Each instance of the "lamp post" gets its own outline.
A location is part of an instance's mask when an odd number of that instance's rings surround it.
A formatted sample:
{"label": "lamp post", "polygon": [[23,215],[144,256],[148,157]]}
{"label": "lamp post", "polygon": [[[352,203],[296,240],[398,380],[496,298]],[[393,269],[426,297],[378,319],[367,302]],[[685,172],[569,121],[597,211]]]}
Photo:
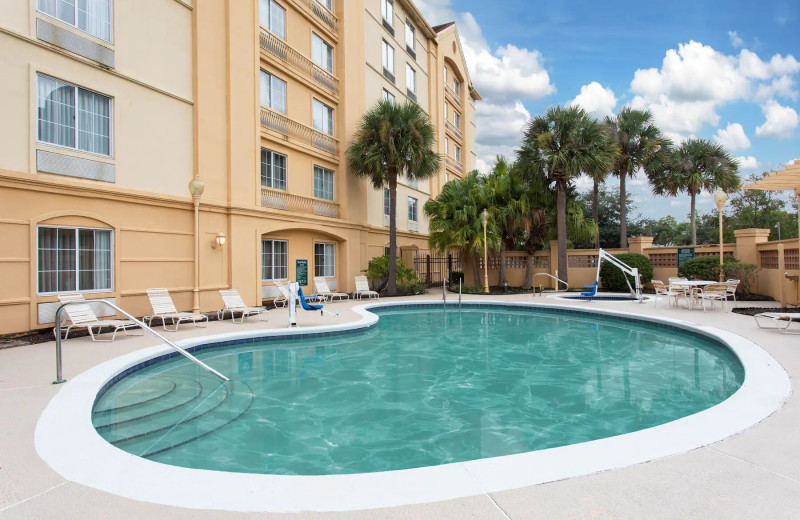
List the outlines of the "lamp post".
{"label": "lamp post", "polygon": [[484,292],[489,294],[488,269],[488,257],[487,250],[488,246],[487,241],[487,234],[488,212],[485,208],[482,213],[481,218],[483,226],[484,238]]}
{"label": "lamp post", "polygon": [[200,278],[199,271],[199,206],[200,198],[204,191],[204,184],[202,180],[196,176],[189,183],[188,187],[192,198],[194,213],[194,276],[193,299],[193,304],[192,311],[197,314],[200,310],[199,291],[199,282]]}
{"label": "lamp post", "polygon": [[720,259],[720,268],[719,281],[724,283],[723,258],[724,260],[723,241],[723,207],[728,197],[726,193],[720,190],[714,193],[713,197],[718,209],[719,219],[719,237]]}

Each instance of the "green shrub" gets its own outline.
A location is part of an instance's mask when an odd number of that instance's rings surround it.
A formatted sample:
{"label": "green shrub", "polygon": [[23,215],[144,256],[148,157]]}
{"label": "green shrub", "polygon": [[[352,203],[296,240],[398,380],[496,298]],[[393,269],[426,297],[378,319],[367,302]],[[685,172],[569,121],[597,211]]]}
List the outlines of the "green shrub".
{"label": "green shrub", "polygon": [[[371,259],[367,268],[363,271],[369,279],[373,280],[373,284],[378,292],[382,291],[387,283],[388,277],[389,258],[387,254]],[[397,284],[398,288],[407,289],[412,288],[419,281],[416,272],[412,269],[407,267],[402,259],[397,257]]]}
{"label": "green shrub", "polygon": [[[620,269],[609,261],[604,261],[600,270],[600,279],[602,286],[605,290],[616,291],[628,291],[628,285],[625,279],[627,277],[631,287],[635,289],[635,283],[632,276],[626,274]],[[613,255],[620,261],[633,268],[638,268],[642,285],[650,282],[653,274],[653,269],[650,260],[645,256],[638,254],[626,253]]]}
{"label": "green shrub", "polygon": [[483,286],[479,285],[467,285],[462,287],[462,293],[469,294],[480,294],[484,292],[484,290]]}
{"label": "green shrub", "polygon": [[450,282],[449,282],[452,286],[456,286],[459,284],[459,280],[463,286],[464,280],[464,273],[460,271],[452,271],[450,277]]}
{"label": "green shrub", "polygon": [[[708,256],[696,257],[683,263],[678,270],[679,276],[687,278],[691,280],[709,280],[714,281],[719,280],[720,269],[719,260],[719,255],[710,255]],[[729,256],[725,258],[725,263],[739,263],[735,258]]]}
{"label": "green shrub", "polygon": [[750,297],[752,284],[755,279],[755,275],[758,268],[753,264],[734,262],[726,262],[723,266],[724,274],[726,279],[739,279],[740,283],[737,288],[737,297],[742,298]]}

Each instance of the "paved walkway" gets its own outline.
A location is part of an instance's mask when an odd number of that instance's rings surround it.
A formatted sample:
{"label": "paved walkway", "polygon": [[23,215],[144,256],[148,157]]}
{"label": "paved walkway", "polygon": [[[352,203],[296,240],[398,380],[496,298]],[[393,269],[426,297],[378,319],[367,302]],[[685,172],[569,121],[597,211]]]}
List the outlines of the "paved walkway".
{"label": "paved walkway", "polygon": [[[375,519],[426,518],[490,519],[781,519],[800,518],[800,405],[793,395],[784,407],[762,423],[725,440],[690,452],[625,468],[547,484],[443,502],[349,513],[253,514],[190,510],[134,501],[69,482],[50,469],[34,450],[34,432],[39,416],[60,387],[50,384],[55,375],[54,342],[0,350],[0,519],[135,519],[144,518],[197,519],[285,519]],[[752,318],[730,313],[654,308],[652,301],[642,305],[624,302],[589,303],[575,302],[576,307],[594,307],[661,316],[718,327],[742,336],[762,346],[781,363],[793,382],[800,373],[800,338],[758,329]],[[131,336],[112,343],[92,343],[87,337],[64,342],[64,376],[69,379],[100,362],[156,344],[156,338]],[[185,328],[168,336],[177,339],[243,329],[284,328],[287,321],[286,310],[273,310],[269,324],[254,320],[241,326],[213,321],[207,329]],[[566,302],[528,295],[493,297],[491,299],[549,304]],[[342,321],[358,319],[350,309],[355,303],[332,303]],[[301,325],[329,324],[331,319],[312,313],[299,314]],[[438,292],[414,299],[440,299]]]}

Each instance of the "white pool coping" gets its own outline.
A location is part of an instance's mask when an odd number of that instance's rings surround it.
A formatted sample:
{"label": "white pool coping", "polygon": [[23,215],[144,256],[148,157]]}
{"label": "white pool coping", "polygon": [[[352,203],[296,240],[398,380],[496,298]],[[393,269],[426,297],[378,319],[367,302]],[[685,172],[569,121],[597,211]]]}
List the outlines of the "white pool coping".
{"label": "white pool coping", "polygon": [[[105,441],[91,425],[91,408],[100,389],[117,374],[148,359],[172,351],[165,345],[153,347],[110,360],[86,371],[64,384],[40,417],[35,434],[36,452],[66,480],[136,500],[187,508],[255,512],[346,511],[388,507],[447,500],[529,486],[627,466],[686,452],[724,439],[757,424],[779,409],[792,393],[789,377],[777,361],[755,343],[723,330],[673,319],[648,317],[626,312],[498,301],[468,301],[465,305],[495,305],[558,309],[633,318],[643,321],[666,323],[720,339],[738,356],[745,369],[745,380],[738,391],[722,403],[701,412],[659,426],[614,437],[533,452],[430,467],[374,473],[316,476],[265,475],[191,469],[158,463],[126,453]],[[441,302],[370,303],[352,308],[362,319],[341,325],[212,335],[178,342],[181,347],[253,337],[279,336],[359,329],[376,324],[378,317],[367,308],[403,305],[441,305]]]}

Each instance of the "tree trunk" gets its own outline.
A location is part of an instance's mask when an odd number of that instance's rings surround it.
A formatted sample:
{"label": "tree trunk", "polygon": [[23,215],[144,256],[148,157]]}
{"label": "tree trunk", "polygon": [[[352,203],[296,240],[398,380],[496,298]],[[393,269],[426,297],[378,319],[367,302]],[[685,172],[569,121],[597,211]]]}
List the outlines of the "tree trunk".
{"label": "tree trunk", "polygon": [[397,203],[396,199],[397,185],[397,175],[390,173],[389,178],[390,204],[390,218],[389,233],[390,237],[388,277],[387,286],[387,294],[390,296],[395,296],[397,292],[397,252],[396,221]]}
{"label": "tree trunk", "polygon": [[506,248],[505,244],[501,239],[500,248],[500,254],[499,277],[499,282],[498,282],[501,287],[503,286],[503,281],[506,280],[506,266],[505,262],[506,256]]}
{"label": "tree trunk", "polygon": [[620,248],[628,248],[627,237],[627,227],[626,184],[626,172],[620,172],[620,188],[619,201],[620,223]]}
{"label": "tree trunk", "polygon": [[690,210],[691,234],[691,245],[696,245],[696,213],[695,208],[696,198],[696,194],[692,192],[690,195],[691,199]]}
{"label": "tree trunk", "polygon": [[600,249],[599,224],[599,183],[595,178],[593,188],[592,215],[593,220],[597,226],[598,232],[595,237],[595,248]]}
{"label": "tree trunk", "polygon": [[526,258],[526,271],[525,278],[523,284],[523,289],[529,289],[532,287],[532,283],[534,260],[534,256],[530,254]]}
{"label": "tree trunk", "polygon": [[473,255],[473,272],[474,278],[473,285],[483,287],[483,284],[481,278],[479,266],[480,259],[479,255],[476,251]]}
{"label": "tree trunk", "polygon": [[561,181],[556,182],[557,194],[557,229],[558,251],[558,278],[568,283],[567,256],[567,236],[566,213],[566,185]]}

